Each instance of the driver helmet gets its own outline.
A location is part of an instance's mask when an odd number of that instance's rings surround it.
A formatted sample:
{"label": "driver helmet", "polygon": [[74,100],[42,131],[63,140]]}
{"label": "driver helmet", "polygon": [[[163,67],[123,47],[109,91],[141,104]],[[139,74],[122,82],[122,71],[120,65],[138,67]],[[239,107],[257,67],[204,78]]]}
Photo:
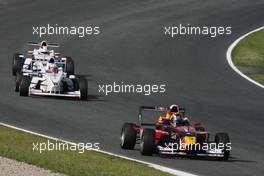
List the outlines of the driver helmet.
{"label": "driver helmet", "polygon": [[39,49],[41,53],[47,53],[48,51],[47,42],[46,41],[42,41],[41,44],[40,49]]}
{"label": "driver helmet", "polygon": [[54,73],[58,72],[57,65],[56,67],[54,58],[52,58],[49,60],[48,69],[50,72],[54,72]]}
{"label": "driver helmet", "polygon": [[49,62],[50,64],[54,64],[55,62],[54,58],[50,58]]}
{"label": "driver helmet", "polygon": [[166,115],[166,119],[168,120],[172,120],[173,118],[173,116],[180,116],[179,110],[179,106],[175,104],[174,104],[170,106],[168,111]]}
{"label": "driver helmet", "polygon": [[179,113],[179,106],[175,104],[174,104],[170,106],[169,109],[170,112]]}

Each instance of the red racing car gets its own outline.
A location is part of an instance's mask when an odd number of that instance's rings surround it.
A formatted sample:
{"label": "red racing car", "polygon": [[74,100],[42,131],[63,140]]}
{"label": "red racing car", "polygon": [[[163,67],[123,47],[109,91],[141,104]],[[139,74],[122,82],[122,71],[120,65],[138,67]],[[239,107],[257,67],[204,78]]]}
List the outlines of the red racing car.
{"label": "red racing car", "polygon": [[[221,160],[226,160],[230,157],[231,143],[229,137],[227,133],[216,133],[214,141],[209,141],[209,133],[202,127],[200,123],[193,123],[189,122],[185,123],[180,123],[176,125],[172,126],[169,122],[159,123],[158,121],[154,123],[149,123],[143,122],[142,111],[150,111],[162,113],[167,113],[169,108],[161,107],[155,107],[143,106],[139,108],[138,124],[132,123],[125,123],[122,128],[121,133],[121,148],[126,149],[133,150],[136,144],[139,144],[140,151],[142,155],[147,155],[149,156],[154,154],[171,155],[199,156],[215,157]],[[179,108],[178,112],[181,116],[185,116],[185,108]]]}

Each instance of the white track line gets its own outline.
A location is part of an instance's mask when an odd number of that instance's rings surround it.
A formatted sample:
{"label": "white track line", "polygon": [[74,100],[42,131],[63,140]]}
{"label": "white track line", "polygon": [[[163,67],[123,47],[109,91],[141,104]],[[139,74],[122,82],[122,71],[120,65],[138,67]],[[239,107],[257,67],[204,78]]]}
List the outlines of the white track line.
{"label": "white track line", "polygon": [[[163,166],[158,165],[153,163],[147,162],[140,160],[132,158],[127,157],[122,155],[120,155],[113,153],[101,150],[91,149],[94,151],[109,155],[117,157],[124,159],[147,165],[149,167],[155,168],[156,169],[173,175],[182,176],[197,176],[197,175],[182,171],[170,168]],[[64,140],[50,136],[42,134],[28,130],[10,125],[5,123],[0,122],[0,125],[21,131],[35,135],[49,139],[57,141],[60,141],[68,144],[75,145],[79,145],[76,143]]]}
{"label": "white track line", "polygon": [[244,74],[233,64],[232,59],[232,51],[237,44],[243,39],[249,35],[253,33],[261,30],[264,29],[264,26],[261,27],[256,29],[250,32],[245,34],[233,42],[228,49],[226,55],[227,60],[232,69],[238,73],[239,75],[256,85],[262,88],[264,88],[264,85],[261,84],[252,79]]}

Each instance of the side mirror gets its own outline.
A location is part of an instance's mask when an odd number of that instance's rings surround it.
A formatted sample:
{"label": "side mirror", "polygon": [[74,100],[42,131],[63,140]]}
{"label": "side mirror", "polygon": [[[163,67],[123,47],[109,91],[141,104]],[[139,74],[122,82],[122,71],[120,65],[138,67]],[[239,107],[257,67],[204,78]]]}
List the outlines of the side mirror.
{"label": "side mirror", "polygon": [[201,125],[201,123],[199,122],[194,122],[192,123],[194,127],[202,126]]}
{"label": "side mirror", "polygon": [[75,75],[69,75],[70,80],[71,79],[75,79]]}

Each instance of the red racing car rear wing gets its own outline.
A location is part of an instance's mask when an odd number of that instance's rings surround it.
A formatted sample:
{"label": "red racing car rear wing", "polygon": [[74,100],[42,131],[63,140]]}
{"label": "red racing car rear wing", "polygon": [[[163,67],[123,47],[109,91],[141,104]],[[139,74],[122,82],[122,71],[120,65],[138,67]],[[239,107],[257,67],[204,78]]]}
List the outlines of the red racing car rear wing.
{"label": "red racing car rear wing", "polygon": [[[167,112],[169,109],[168,107],[156,106],[141,106],[139,107],[139,111],[138,120],[139,126],[154,126],[157,124],[155,123],[143,123],[142,120],[142,112],[145,111],[163,112]],[[184,115],[185,111],[185,108],[179,108],[181,114],[182,112]]]}

